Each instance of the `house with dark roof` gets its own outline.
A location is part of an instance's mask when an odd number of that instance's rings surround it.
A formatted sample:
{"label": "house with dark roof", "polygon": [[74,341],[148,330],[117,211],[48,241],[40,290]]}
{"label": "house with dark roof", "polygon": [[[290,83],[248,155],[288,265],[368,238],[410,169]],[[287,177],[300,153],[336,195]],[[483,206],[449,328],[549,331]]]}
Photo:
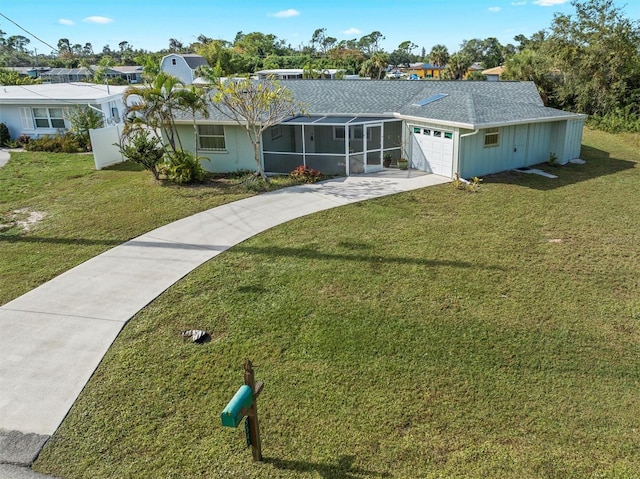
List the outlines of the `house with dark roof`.
{"label": "house with dark roof", "polygon": [[[364,81],[281,80],[279,84],[292,91],[295,99],[305,105],[305,112],[268,129],[263,133],[261,157],[267,173],[288,173],[302,164],[328,174],[349,175],[381,171],[388,166],[385,159],[408,158],[411,168],[448,177],[470,178],[546,162],[553,153],[561,164],[579,156],[585,116],[545,107],[533,82],[416,81],[412,82]],[[202,166],[214,172],[227,172],[255,168],[253,150],[244,130],[215,109],[211,109],[209,117],[197,119],[198,154],[208,159]],[[186,116],[176,121],[185,146],[195,144],[192,120]]]}
{"label": "house with dark roof", "polygon": [[177,78],[185,85],[189,85],[193,84],[197,77],[196,72],[197,68],[201,66],[209,66],[208,62],[202,56],[194,54],[177,54],[173,53],[163,57],[160,64],[160,70]]}

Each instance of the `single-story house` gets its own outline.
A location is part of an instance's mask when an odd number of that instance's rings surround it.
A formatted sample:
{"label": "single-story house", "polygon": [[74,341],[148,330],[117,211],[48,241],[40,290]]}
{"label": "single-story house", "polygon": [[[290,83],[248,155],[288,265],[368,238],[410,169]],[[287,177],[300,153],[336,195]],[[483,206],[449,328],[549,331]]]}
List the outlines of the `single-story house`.
{"label": "single-story house", "polygon": [[[267,173],[288,173],[301,164],[329,174],[349,175],[383,170],[385,157],[409,159],[411,168],[452,178],[457,174],[465,179],[545,162],[553,152],[561,164],[579,156],[585,116],[545,107],[533,82],[442,81],[425,82],[282,80],[279,84],[291,90],[296,100],[305,105],[305,113],[286,119],[263,133],[261,157]],[[197,118],[199,155],[210,160],[202,165],[213,173],[255,168],[253,151],[245,130],[212,108],[209,119]],[[183,145],[194,145],[193,120],[185,115],[176,122]]]}
{"label": "single-story house", "polygon": [[425,78],[430,79],[439,79],[446,68],[445,66],[439,66],[433,65],[429,63],[411,63],[409,67],[406,72],[408,76],[415,75],[421,79]]}
{"label": "single-story house", "polygon": [[[305,69],[269,69],[267,70],[261,70],[256,72],[257,78],[260,79],[276,79],[280,80],[295,79],[303,79],[305,74]],[[357,79],[359,75],[346,75],[344,69],[322,69],[320,70],[314,70],[314,75],[319,79],[335,79],[339,78],[346,79]]]}
{"label": "single-story house", "polygon": [[66,118],[65,111],[69,108],[82,105],[88,106],[102,113],[106,125],[114,124],[122,122],[125,107],[122,98],[126,86],[110,86],[98,84],[82,83],[58,83],[54,84],[5,86],[0,86],[0,123],[5,123],[9,130],[11,137],[15,139],[24,134],[28,135],[33,138],[63,132],[71,126]]}
{"label": "single-story house", "polygon": [[503,74],[505,70],[505,66],[499,66],[492,68],[481,71],[483,72],[481,73],[487,77],[487,81],[500,81],[500,78],[502,74]]}
{"label": "single-story house", "polygon": [[205,58],[199,55],[193,54],[177,54],[173,53],[163,57],[160,64],[160,70],[177,78],[185,85],[192,85],[197,78],[196,71],[198,67],[209,65]]}

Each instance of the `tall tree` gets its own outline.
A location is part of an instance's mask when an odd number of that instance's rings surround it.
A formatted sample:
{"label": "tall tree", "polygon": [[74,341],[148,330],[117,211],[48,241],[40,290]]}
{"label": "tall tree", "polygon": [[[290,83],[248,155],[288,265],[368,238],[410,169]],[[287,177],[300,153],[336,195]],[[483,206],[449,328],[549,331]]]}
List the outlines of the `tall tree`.
{"label": "tall tree", "polygon": [[445,77],[452,80],[460,80],[464,79],[464,77],[469,67],[473,64],[473,60],[469,55],[462,52],[458,52],[451,55],[451,56],[444,72]]}
{"label": "tall tree", "polygon": [[181,109],[180,97],[183,84],[176,78],[161,71],[150,83],[142,86],[131,86],[126,89],[123,96],[123,100],[126,106],[125,116],[134,120],[126,124],[125,131],[125,136],[136,134],[135,130],[146,128],[151,130],[159,139],[166,138],[171,149],[175,153],[182,148],[181,141],[175,127],[175,112]]}
{"label": "tall tree", "polygon": [[389,62],[389,57],[386,53],[380,52],[376,52],[368,59],[363,62],[361,66],[360,75],[368,77],[372,79],[378,79],[378,80],[383,78]]}
{"label": "tall tree", "polygon": [[582,2],[573,0],[572,4],[576,10],[575,15],[555,14],[548,40],[548,52],[563,79],[556,91],[560,101],[564,106],[583,113],[604,115],[627,103],[631,93],[640,91],[639,56],[640,35],[637,22],[627,19],[621,10],[615,7],[613,0],[589,0]]}
{"label": "tall tree", "polygon": [[264,180],[268,182],[260,156],[262,133],[268,128],[279,123],[285,119],[303,112],[303,107],[294,98],[292,92],[275,81],[268,80],[256,81],[249,79],[234,81],[219,82],[213,85],[212,105],[223,115],[236,123],[244,129],[254,149],[254,158],[258,172]]}
{"label": "tall tree", "polygon": [[450,56],[448,50],[446,46],[441,44],[435,44],[432,48],[429,54],[429,62],[433,65],[439,67],[444,67],[449,60]]}

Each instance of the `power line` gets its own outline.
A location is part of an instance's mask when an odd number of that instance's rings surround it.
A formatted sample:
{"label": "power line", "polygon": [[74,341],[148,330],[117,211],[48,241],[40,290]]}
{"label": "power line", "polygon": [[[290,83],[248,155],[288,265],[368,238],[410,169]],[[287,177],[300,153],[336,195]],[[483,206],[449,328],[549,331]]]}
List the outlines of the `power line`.
{"label": "power line", "polygon": [[37,40],[51,48],[57,53],[59,53],[59,50],[43,40],[34,34],[30,32],[17,23],[6,16],[0,12],[0,16],[4,18],[25,32]]}

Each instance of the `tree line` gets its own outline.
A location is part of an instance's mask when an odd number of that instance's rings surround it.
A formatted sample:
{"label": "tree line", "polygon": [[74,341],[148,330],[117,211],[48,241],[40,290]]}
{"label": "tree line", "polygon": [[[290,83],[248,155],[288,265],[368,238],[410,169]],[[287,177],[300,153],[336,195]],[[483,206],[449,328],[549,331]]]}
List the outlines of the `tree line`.
{"label": "tree line", "polygon": [[[200,34],[194,42],[186,45],[172,37],[167,48],[155,53],[136,49],[125,40],[113,49],[107,45],[96,53],[90,43],[75,44],[64,38],[59,40],[56,52],[47,55],[29,50],[30,39],[18,35],[8,37],[0,29],[0,66],[34,65],[71,68],[86,65],[141,65],[150,73],[157,73],[161,57],[169,53],[197,53],[204,57],[219,76],[250,74],[263,69],[296,68],[318,71],[330,68],[342,69],[348,74],[357,74],[372,78],[382,78],[389,67],[405,67],[414,62],[426,62],[443,68],[443,79],[462,79],[471,64],[477,63],[486,68],[504,65],[503,79],[534,81],[546,105],[602,117],[614,114],[634,118],[639,114],[638,101],[640,94],[640,32],[637,21],[629,19],[611,0],[572,1],[575,12],[571,14],[556,14],[549,27],[528,37],[521,34],[514,37],[514,42],[503,46],[496,38],[462,40],[459,51],[450,53],[445,45],[435,44],[428,50],[409,40],[403,41],[390,53],[381,47],[385,37],[381,32],[375,31],[361,37],[340,41],[328,34],[326,28],[315,29],[307,43],[295,47],[275,35],[258,32],[238,32],[232,42]],[[481,74],[475,73],[469,79],[482,79]]]}

